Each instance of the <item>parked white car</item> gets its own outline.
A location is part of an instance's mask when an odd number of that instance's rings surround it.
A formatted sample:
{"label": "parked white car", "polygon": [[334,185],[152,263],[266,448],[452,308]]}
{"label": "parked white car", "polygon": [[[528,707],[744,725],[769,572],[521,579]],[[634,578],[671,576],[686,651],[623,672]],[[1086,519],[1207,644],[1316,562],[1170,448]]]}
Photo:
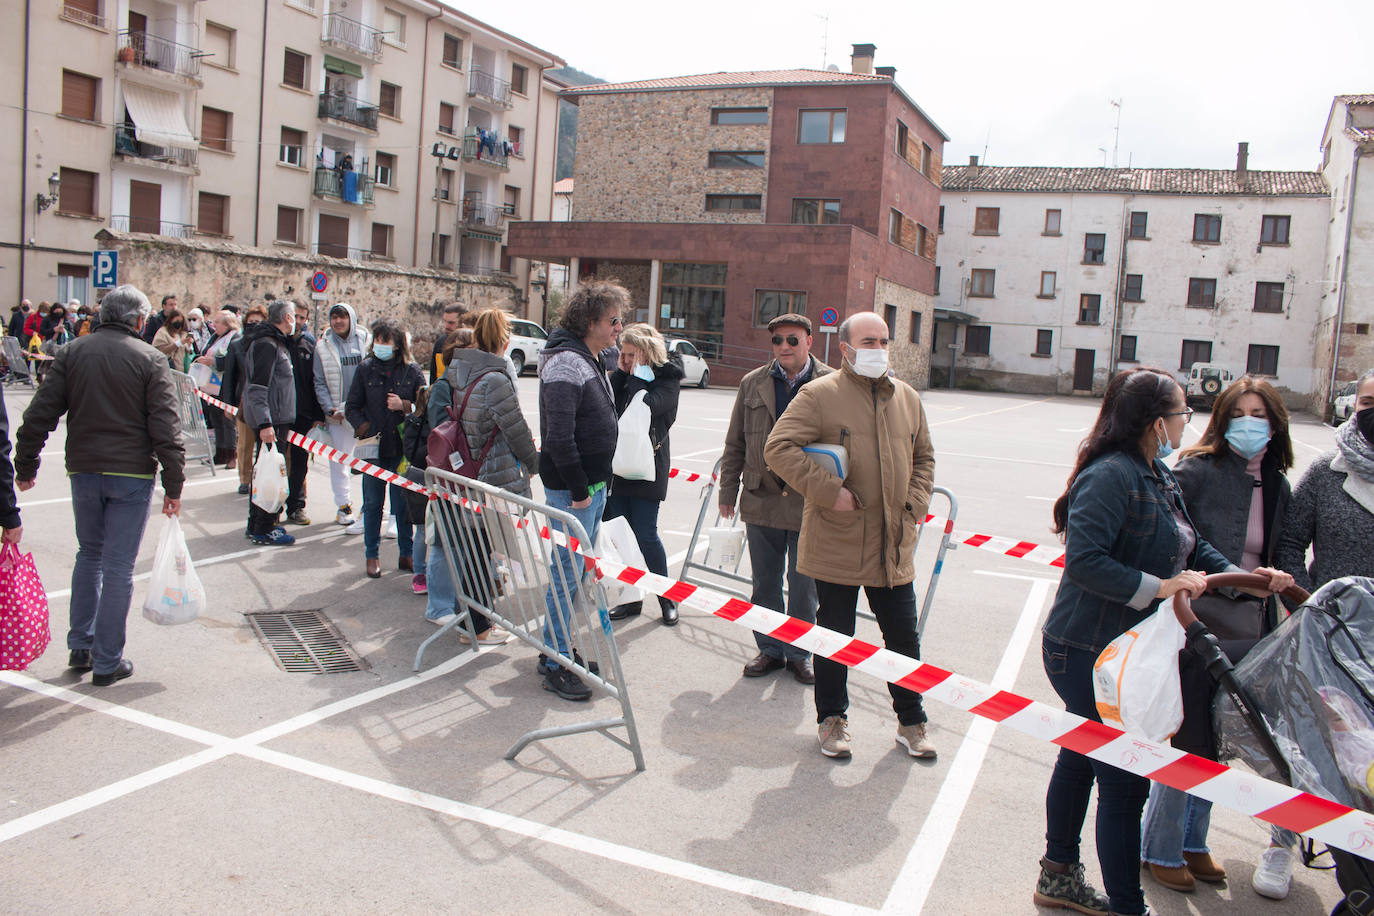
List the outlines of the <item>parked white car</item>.
{"label": "parked white car", "polygon": [[691,341],[681,338],[667,338],[666,343],[668,350],[679,354],[682,360],[685,374],[682,384],[687,385],[694,385],[699,388],[708,388],[710,373],[708,364]]}
{"label": "parked white car", "polygon": [[504,355],[512,362],[518,375],[537,366],[537,357],[547,344],[548,335],[543,327],[533,322],[521,319],[510,319],[511,337]]}
{"label": "parked white car", "polygon": [[1332,417],[1331,421],[1333,426],[1339,426],[1350,417],[1354,409],[1358,384],[1356,381],[1350,381],[1337,390],[1337,394],[1333,401]]}
{"label": "parked white car", "polygon": [[1202,404],[1209,408],[1218,395],[1233,381],[1234,375],[1229,369],[1215,364],[1198,362],[1192,365],[1186,384],[1186,401],[1189,405]]}

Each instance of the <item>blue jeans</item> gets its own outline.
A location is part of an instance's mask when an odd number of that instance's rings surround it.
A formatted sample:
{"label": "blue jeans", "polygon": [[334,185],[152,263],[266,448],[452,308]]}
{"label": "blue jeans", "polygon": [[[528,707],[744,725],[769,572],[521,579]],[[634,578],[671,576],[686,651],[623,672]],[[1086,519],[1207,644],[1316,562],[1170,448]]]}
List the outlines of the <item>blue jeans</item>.
{"label": "blue jeans", "polygon": [[[570,656],[571,652],[568,636],[568,629],[573,617],[573,604],[582,577],[586,570],[582,560],[565,547],[556,546],[551,549],[553,560],[550,567],[550,584],[545,597],[547,617],[543,633],[544,644],[566,656]],[[568,512],[579,521],[589,539],[588,550],[595,541],[606,503],[606,489],[603,487],[591,495],[590,505],[583,508],[572,508],[571,491],[545,489],[546,504],[551,508]],[[565,532],[565,524],[551,518],[548,525],[552,531]]]}
{"label": "blue jeans", "polygon": [[[612,492],[606,499],[602,518],[607,520],[619,517],[625,517],[633,532],[644,559],[647,571],[661,575],[667,575],[666,551],[657,530],[660,502],[654,499],[626,496]],[[660,603],[665,603],[667,599],[660,598]]]}
{"label": "blue jeans", "polygon": [[[1055,863],[1068,864],[1080,862],[1080,841],[1094,780],[1098,786],[1096,845],[1100,868],[1113,913],[1138,914],[1145,911],[1144,899],[1140,884],[1141,815],[1149,790],[1149,780],[1061,747],[1047,790],[1046,858]],[[1098,653],[1070,647],[1047,636],[1042,639],[1043,662],[1048,679],[1070,712],[1099,723],[1093,687],[1093,665]]]}
{"label": "blue jeans", "polygon": [[[788,590],[786,613],[790,616],[811,623],[816,621],[817,595],[815,581],[796,571],[799,532],[765,526],[748,524],[746,530],[752,581],[751,603],[782,612],[784,602],[782,589],[785,559]],[[755,630],[754,637],[761,654],[786,661],[803,661],[810,658],[811,653]]]}
{"label": "blue jeans", "polygon": [[[362,478],[363,515],[364,527],[363,535],[366,560],[379,558],[379,546],[381,538],[381,524],[387,488],[391,490],[390,498],[391,514],[396,518],[399,556],[411,556],[413,552],[413,527],[408,521],[403,488],[391,485],[372,475],[364,474]],[[399,467],[400,456],[378,458],[373,464],[393,472]]]}
{"label": "blue jeans", "polygon": [[425,540],[424,526],[415,526],[415,534],[413,541],[412,557],[414,572],[418,574],[427,574],[428,545]]}
{"label": "blue jeans", "polygon": [[[458,597],[446,556],[446,550],[441,540],[434,545],[427,546],[427,557],[424,566],[419,565],[422,561],[417,558],[416,571],[425,571],[427,578],[427,593],[426,617],[432,621],[460,611]],[[474,632],[480,635],[491,626],[490,620],[478,611],[471,611]],[[460,575],[464,575],[460,541],[460,552],[455,556]],[[425,540],[421,537],[416,539],[418,544]],[[479,595],[478,601],[485,600]]]}
{"label": "blue jeans", "polygon": [[1186,864],[1181,853],[1206,853],[1210,851],[1206,841],[1210,820],[1212,802],[1159,783],[1152,783],[1144,816],[1141,858],[1146,862],[1166,867],[1180,867]]}
{"label": "blue jeans", "polygon": [[133,588],[133,569],[148,518],[154,480],[82,472],[70,476],[78,549],[72,574],[72,588],[67,646],[70,650],[90,649],[92,654],[94,674],[111,674],[119,665],[125,643],[127,615],[130,608]]}

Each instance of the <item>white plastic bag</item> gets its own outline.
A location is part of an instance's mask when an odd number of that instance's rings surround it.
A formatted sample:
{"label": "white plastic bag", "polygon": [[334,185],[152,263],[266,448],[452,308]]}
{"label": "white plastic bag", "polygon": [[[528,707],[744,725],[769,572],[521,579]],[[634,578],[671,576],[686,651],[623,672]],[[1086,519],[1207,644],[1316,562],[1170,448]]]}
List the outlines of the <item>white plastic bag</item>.
{"label": "white plastic bag", "polygon": [[288,493],[288,482],[284,455],[270,443],[263,443],[253,468],[251,502],[269,514],[278,512],[285,503]]}
{"label": "white plastic bag", "polygon": [[[627,520],[622,516],[601,522],[595,548],[597,556],[640,569],[647,569],[637,541]],[[643,600],[643,592],[638,587],[604,576],[600,581],[606,593],[607,607],[612,608],[622,604],[629,604]]]}
{"label": "white plastic bag", "polygon": [[644,390],[637,391],[618,421],[619,432],[612,468],[614,474],[626,480],[655,480],[654,448],[650,437],[651,415],[650,409],[644,400]]}
{"label": "white plastic bag", "polygon": [[206,607],[206,594],[189,556],[185,539],[177,516],[171,516],[163,529],[154,561],[149,591],[143,607],[143,617],[160,625],[177,625],[195,620]]}
{"label": "white plastic bag", "polygon": [[1099,655],[1094,665],[1094,689],[1097,711],[1103,722],[1158,742],[1165,741],[1177,731],[1183,720],[1183,709],[1177,657],[1185,644],[1185,633],[1173,614],[1171,602],[1165,600],[1155,613],[1113,640]]}

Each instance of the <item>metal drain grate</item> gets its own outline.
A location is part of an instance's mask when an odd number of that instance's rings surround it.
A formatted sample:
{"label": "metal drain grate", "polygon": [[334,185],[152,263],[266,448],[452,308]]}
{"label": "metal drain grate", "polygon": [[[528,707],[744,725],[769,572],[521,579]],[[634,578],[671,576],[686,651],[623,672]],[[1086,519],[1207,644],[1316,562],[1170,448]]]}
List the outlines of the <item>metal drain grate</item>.
{"label": "metal drain grate", "polygon": [[287,672],[321,674],[360,671],[368,667],[329,620],[318,610],[244,613],[258,637],[280,668]]}

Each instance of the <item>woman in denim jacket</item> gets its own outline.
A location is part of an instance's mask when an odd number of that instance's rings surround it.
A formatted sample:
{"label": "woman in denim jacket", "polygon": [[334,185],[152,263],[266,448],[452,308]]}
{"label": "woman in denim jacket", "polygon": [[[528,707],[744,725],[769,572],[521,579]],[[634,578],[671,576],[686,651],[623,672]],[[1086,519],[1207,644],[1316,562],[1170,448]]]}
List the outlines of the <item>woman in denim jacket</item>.
{"label": "woman in denim jacket", "polygon": [[[1182,388],[1167,372],[1144,368],[1118,374],[1109,384],[1096,423],[1081,448],[1066,491],[1054,505],[1055,531],[1066,539],[1065,571],[1043,631],[1042,653],[1047,676],[1069,712],[1099,722],[1092,683],[1094,661],[1110,641],[1145,618],[1178,591],[1202,592],[1206,574],[1240,570],[1199,536],[1189,518],[1177,482],[1162,461],[1178,447],[1190,414]],[[1047,846],[1034,898],[1038,905],[1074,909],[1087,914],[1148,914],[1140,884],[1140,821],[1149,788],[1149,780],[1061,748],[1047,792]],[[1086,881],[1078,849],[1094,778],[1099,786],[1096,835],[1099,861],[1107,895],[1100,894]],[[1260,567],[1277,591],[1292,583],[1288,575]]]}

